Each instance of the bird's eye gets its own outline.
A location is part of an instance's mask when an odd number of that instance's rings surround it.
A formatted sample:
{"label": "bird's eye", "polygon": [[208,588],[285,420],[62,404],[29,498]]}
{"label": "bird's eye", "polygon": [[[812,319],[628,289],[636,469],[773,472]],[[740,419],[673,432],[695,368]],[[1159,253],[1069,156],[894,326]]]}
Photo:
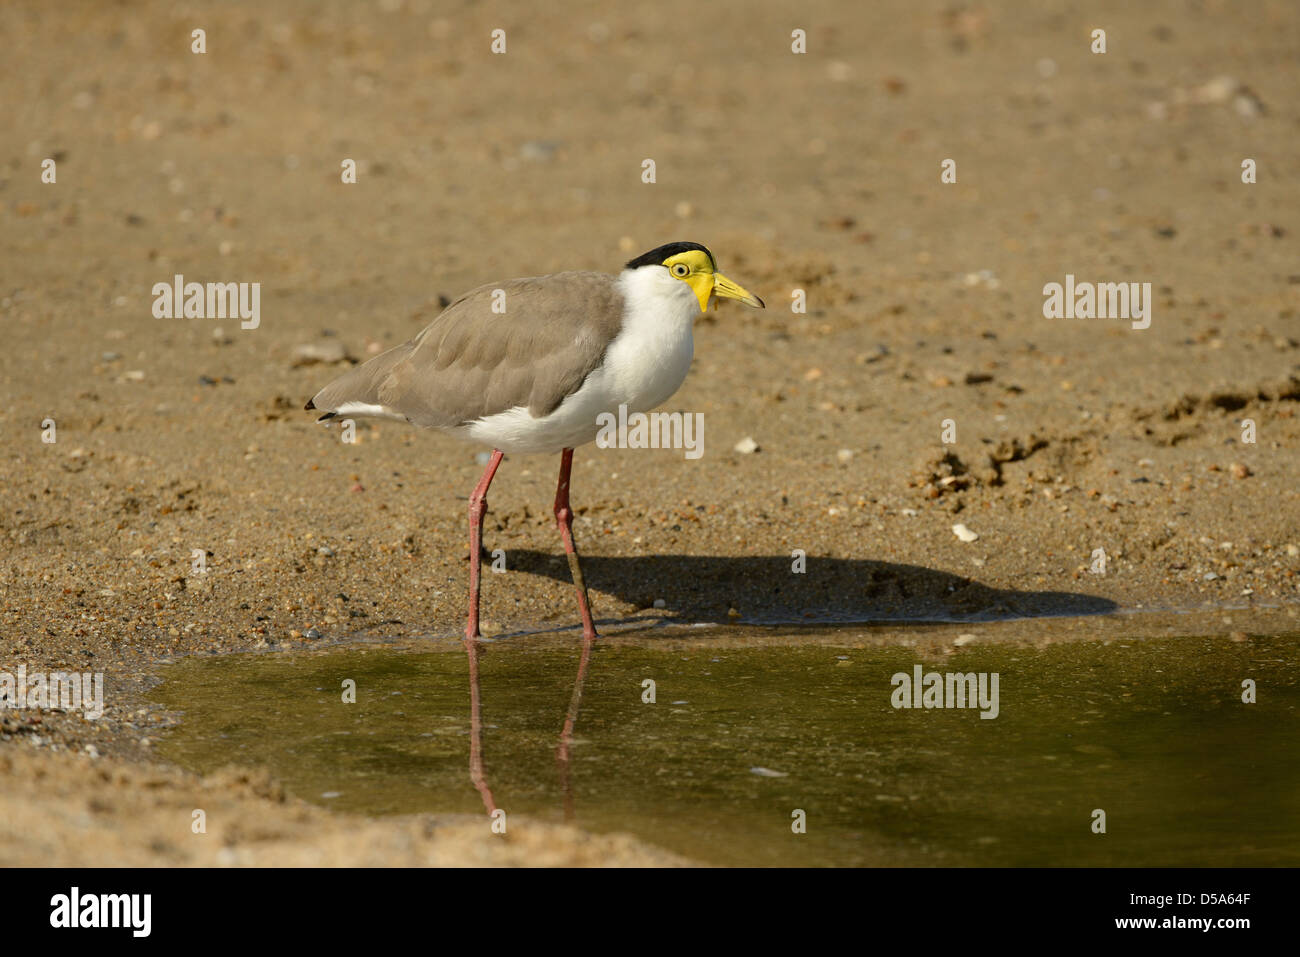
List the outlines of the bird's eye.
{"label": "bird's eye", "polygon": [[680,278],[687,276],[690,270],[688,266],[683,263],[677,263],[671,267],[671,273],[675,276]]}

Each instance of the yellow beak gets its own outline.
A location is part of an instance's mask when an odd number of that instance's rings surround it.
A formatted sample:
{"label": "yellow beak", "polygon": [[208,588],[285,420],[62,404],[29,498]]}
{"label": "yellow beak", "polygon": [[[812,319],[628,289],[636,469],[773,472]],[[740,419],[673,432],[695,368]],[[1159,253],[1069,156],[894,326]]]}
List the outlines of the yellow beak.
{"label": "yellow beak", "polygon": [[763,301],[720,273],[713,273],[711,277],[707,274],[700,275],[698,279],[690,283],[700,303],[701,311],[706,311],[711,296],[738,300],[751,306],[765,308]]}

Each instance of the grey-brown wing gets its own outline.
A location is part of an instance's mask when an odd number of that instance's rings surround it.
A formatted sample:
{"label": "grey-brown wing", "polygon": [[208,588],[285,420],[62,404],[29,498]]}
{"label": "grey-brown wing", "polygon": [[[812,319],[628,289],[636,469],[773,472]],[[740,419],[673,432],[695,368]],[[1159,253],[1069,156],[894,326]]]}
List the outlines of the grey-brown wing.
{"label": "grey-brown wing", "polygon": [[305,408],[322,410],[328,417],[346,403],[360,403],[370,406],[380,406],[379,390],[391,372],[394,365],[406,358],[414,347],[413,340],[391,349],[340,376],[321,389],[309,402]]}
{"label": "grey-brown wing", "polygon": [[[613,276],[589,272],[571,272],[480,286],[452,304],[412,341],[371,361],[377,365],[402,348],[409,349],[388,364],[375,392],[379,404],[403,414],[414,424],[425,427],[448,428],[523,405],[536,417],[547,415],[576,390],[601,361],[609,343],[621,329],[624,301]],[[504,312],[493,312],[493,302],[501,302]]]}

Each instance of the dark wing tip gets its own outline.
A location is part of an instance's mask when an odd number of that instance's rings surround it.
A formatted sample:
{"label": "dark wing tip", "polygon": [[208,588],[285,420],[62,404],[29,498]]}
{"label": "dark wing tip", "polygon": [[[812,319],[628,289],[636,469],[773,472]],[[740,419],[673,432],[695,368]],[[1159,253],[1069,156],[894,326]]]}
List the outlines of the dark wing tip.
{"label": "dark wing tip", "polygon": [[304,405],[304,410],[313,410],[317,408],[314,404],[314,399],[309,399],[305,406]]}
{"label": "dark wing tip", "polygon": [[330,420],[337,416],[337,412],[328,412],[320,417],[315,421],[322,422]]}

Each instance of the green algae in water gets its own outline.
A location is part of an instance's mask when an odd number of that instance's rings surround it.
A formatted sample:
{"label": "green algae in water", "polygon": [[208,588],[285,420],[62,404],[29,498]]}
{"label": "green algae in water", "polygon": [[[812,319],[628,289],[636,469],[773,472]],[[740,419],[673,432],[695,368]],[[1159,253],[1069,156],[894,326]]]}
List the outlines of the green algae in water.
{"label": "green algae in water", "polygon": [[[574,738],[569,783],[575,824],[594,831],[623,831],[699,861],[725,865],[928,865],[1227,866],[1300,864],[1300,694],[1295,635],[1233,643],[1225,638],[1150,639],[1116,643],[1074,642],[1033,649],[989,643],[967,647],[941,661],[920,661],[907,648],[763,647],[675,650],[615,643],[595,647]],[[159,748],[165,757],[204,773],[226,764],[266,767],[299,797],[341,810],[371,814],[485,812],[468,774],[469,722],[468,670],[465,653],[354,649],[308,656],[264,655],[185,660],[168,668],[154,698],[185,717]],[[534,649],[523,640],[485,646],[481,662],[485,776],[506,813],[564,821],[565,795],[555,754],[576,671],[579,650]],[[919,663],[929,672],[998,672],[1000,714],[988,721],[975,710],[894,710],[890,677]],[[1241,703],[1243,679],[1258,686],[1258,703]],[[342,703],[343,680],[356,681],[356,704]],[[1091,832],[1094,808],[1106,813],[1106,834]],[[642,703],[644,679],[654,679],[657,703]],[[807,832],[792,833],[794,810],[806,813]]]}

